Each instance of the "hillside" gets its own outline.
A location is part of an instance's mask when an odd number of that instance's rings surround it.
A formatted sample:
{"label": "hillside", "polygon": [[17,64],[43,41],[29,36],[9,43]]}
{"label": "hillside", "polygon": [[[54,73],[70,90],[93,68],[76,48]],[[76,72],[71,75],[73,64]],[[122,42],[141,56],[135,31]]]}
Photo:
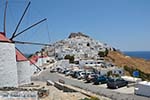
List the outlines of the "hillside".
{"label": "hillside", "polygon": [[[127,66],[132,69],[138,69],[143,72],[145,73],[149,73],[150,75],[150,61],[147,61],[143,59],[130,57],[125,55],[122,53],[118,51],[116,51],[116,49],[111,46],[107,45],[109,44],[103,43],[101,42],[91,38],[91,37],[84,34],[85,33],[78,32],[76,33],[71,33],[68,38],[57,42],[51,45],[51,47],[47,48],[44,49],[48,51],[49,51],[49,55],[53,56],[55,55],[57,59],[62,59],[67,55],[72,55],[76,58],[74,59],[99,59],[98,52],[101,51],[105,51],[107,48],[109,51],[109,53],[107,57],[105,57],[106,60],[112,62],[118,66],[121,67]],[[131,71],[130,74],[131,76]]]}
{"label": "hillside", "polygon": [[108,55],[109,56],[105,58],[110,61],[111,61],[115,64],[122,67],[125,66],[132,67],[136,69],[136,68],[142,71],[142,72],[149,73],[150,75],[150,61],[144,60],[146,59],[136,58],[130,57],[123,54],[119,52],[111,51],[110,51]]}
{"label": "hillside", "polygon": [[[66,56],[64,55],[74,55],[75,57],[75,59],[97,59],[98,57],[98,55],[97,55],[99,51],[105,51],[103,50],[107,49],[111,51],[114,49],[114,48],[105,43],[103,43],[99,41],[93,39],[83,33],[79,32],[75,33],[71,33],[68,38],[65,39],[57,42],[53,44],[52,45],[52,46],[47,49],[50,51],[51,51],[50,53],[49,51],[49,55],[55,55],[51,53],[55,53],[56,54],[58,59],[62,59]],[[55,52],[53,52],[52,51],[54,51],[55,48]]]}

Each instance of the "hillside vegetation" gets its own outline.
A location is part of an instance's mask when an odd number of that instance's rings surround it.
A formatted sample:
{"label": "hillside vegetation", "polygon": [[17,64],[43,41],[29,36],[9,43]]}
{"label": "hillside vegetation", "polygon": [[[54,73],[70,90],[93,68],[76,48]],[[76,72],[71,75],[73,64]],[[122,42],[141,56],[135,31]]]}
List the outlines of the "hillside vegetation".
{"label": "hillside vegetation", "polygon": [[115,51],[110,51],[107,57],[106,56],[106,60],[111,61],[118,66],[122,67],[127,66],[130,68],[135,69],[137,69],[145,73],[146,73],[150,74],[150,61],[148,61],[144,59],[131,57],[127,56],[122,53]]}

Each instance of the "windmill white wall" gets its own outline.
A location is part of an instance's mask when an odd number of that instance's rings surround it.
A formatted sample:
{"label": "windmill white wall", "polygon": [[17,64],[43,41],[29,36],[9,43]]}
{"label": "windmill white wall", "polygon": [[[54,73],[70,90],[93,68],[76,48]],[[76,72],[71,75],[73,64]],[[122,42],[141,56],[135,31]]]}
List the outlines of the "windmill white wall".
{"label": "windmill white wall", "polygon": [[27,84],[31,83],[31,71],[30,62],[28,61],[19,61],[18,63],[17,61],[17,65],[18,79],[18,84],[20,85]]}
{"label": "windmill white wall", "polygon": [[6,43],[0,42],[0,87],[17,87],[18,85],[17,69],[16,61],[15,46],[14,44],[10,43]]}

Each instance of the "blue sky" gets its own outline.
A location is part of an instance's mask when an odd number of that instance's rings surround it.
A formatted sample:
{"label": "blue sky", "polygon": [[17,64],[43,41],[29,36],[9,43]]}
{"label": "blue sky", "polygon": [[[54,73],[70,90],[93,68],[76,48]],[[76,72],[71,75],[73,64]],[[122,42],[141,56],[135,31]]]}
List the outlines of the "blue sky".
{"label": "blue sky", "polygon": [[[21,26],[20,30],[34,22],[42,18],[48,18],[47,24],[42,26],[38,26],[37,28],[41,28],[41,30],[37,32],[47,34],[45,33],[49,32],[51,42],[64,39],[68,37],[68,35],[72,32],[81,32],[85,33],[95,39],[106,43],[123,51],[150,51],[149,41],[150,33],[150,0],[31,0],[31,6],[29,12],[27,13],[27,17],[24,21],[25,23]],[[26,5],[28,3],[24,0],[9,0],[12,5],[13,10],[9,12],[13,12],[14,15],[16,19],[12,23],[16,23],[22,13],[21,13]],[[45,43],[44,35],[42,39],[40,35],[39,36],[39,37],[32,34],[26,36],[27,41],[30,37],[36,37],[37,41],[39,40]],[[15,7],[17,8],[15,14],[13,11]],[[36,31],[32,30],[28,33],[32,33]],[[12,21],[9,15],[8,19]],[[13,9],[13,4],[16,5]],[[7,26],[11,25],[11,27],[14,25],[9,24]],[[49,27],[44,29],[44,26]],[[0,15],[1,13],[2,10],[0,10]],[[4,7],[0,7],[0,9],[3,8]],[[12,28],[7,30],[10,31],[11,29]],[[25,21],[25,20],[29,20],[30,21]],[[23,34],[21,40],[23,37],[24,39]],[[8,10],[11,9],[10,7]]]}

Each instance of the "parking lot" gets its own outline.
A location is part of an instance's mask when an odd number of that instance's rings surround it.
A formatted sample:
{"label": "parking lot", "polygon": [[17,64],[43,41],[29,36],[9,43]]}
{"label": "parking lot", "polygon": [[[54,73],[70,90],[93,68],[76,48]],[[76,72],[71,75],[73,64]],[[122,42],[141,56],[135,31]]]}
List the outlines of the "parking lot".
{"label": "parking lot", "polygon": [[134,95],[134,88],[132,87],[128,87],[130,88],[125,87],[117,89],[108,89],[105,84],[103,85],[94,85],[91,83],[85,83],[84,81],[72,78],[69,76],[66,77],[65,75],[56,73],[50,73],[49,70],[46,70],[44,71],[39,75],[37,77],[33,77],[32,80],[37,81],[44,81],[44,82],[48,80],[54,81],[58,81],[59,79],[64,80],[65,84],[66,84],[78,87],[79,88],[81,88],[85,90],[90,91],[96,94],[100,95],[105,96],[114,100],[149,100],[150,98],[136,95]]}
{"label": "parking lot", "polygon": [[[119,93],[130,94],[134,94],[134,86],[131,86],[127,87],[127,86],[116,89],[111,89],[107,88],[107,85],[105,84],[101,84],[99,85],[94,85],[95,86],[102,88],[109,89],[107,90],[114,91]],[[69,79],[71,79],[82,82],[82,81],[85,82],[84,80],[79,80],[75,78],[73,78],[69,76],[65,76],[64,74],[59,74],[58,72],[58,75],[65,77]],[[88,84],[92,85],[94,84],[92,83],[86,83],[84,84]],[[129,83],[129,85],[130,85],[130,84]]]}

